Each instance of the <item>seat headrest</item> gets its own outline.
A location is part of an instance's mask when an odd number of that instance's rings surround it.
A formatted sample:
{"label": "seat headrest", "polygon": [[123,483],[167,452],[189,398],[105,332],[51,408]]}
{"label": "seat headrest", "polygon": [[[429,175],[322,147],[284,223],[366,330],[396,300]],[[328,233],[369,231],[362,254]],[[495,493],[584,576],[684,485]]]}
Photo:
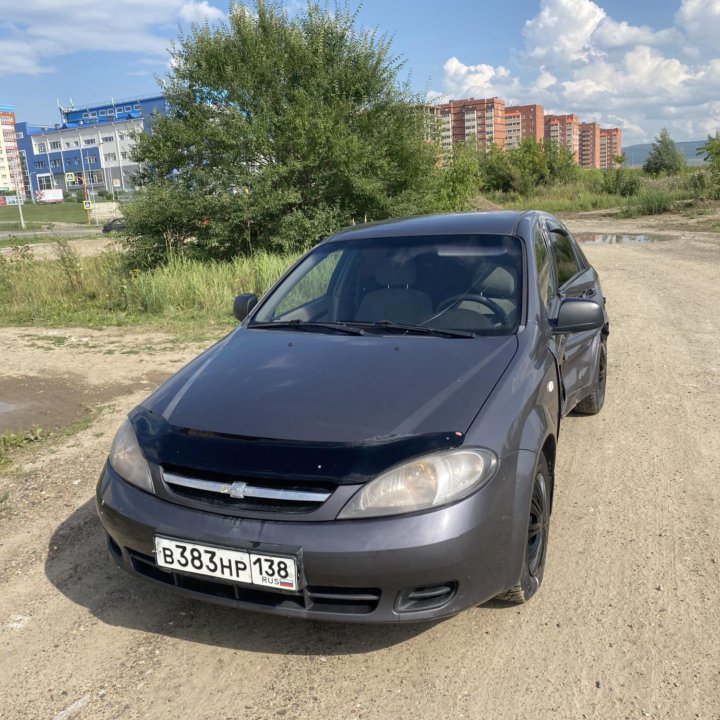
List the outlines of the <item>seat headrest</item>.
{"label": "seat headrest", "polygon": [[479,287],[486,296],[498,298],[512,298],[515,294],[515,275],[507,269],[502,267],[496,267],[489,275],[480,281]]}
{"label": "seat headrest", "polygon": [[416,273],[414,263],[409,260],[401,264],[396,262],[391,262],[381,265],[377,270],[375,276],[376,281],[379,285],[393,287],[398,287],[412,285],[416,279]]}

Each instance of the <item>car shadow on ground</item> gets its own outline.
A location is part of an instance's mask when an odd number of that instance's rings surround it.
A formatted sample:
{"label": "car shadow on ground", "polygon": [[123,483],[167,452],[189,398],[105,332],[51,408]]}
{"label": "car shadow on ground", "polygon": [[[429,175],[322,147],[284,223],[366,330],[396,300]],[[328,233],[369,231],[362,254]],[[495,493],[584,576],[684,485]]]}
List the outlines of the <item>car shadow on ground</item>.
{"label": "car shadow on ground", "polygon": [[103,531],[96,513],[94,500],[89,500],[56,528],[50,540],[45,567],[45,575],[59,591],[73,602],[88,609],[93,615],[106,624],[203,644],[222,646],[235,650],[290,655],[333,655],[366,653],[399,644],[427,631],[438,623],[389,624],[377,625],[345,623],[324,623],[244,611],[185,598],[131,576],[117,568],[109,556]]}

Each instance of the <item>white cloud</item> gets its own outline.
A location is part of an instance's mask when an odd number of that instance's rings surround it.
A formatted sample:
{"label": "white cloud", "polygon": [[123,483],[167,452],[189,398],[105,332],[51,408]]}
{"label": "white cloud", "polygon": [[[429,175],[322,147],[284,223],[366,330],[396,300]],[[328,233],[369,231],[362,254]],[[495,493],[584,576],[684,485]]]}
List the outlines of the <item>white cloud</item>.
{"label": "white cloud", "polygon": [[80,0],[28,0],[15,5],[12,12],[0,26],[0,74],[34,74],[53,71],[52,60],[60,56],[85,51],[111,51],[135,54],[165,56],[178,23],[219,20],[226,16],[206,1],[198,2],[183,0],[123,0],[121,12],[115,3]]}
{"label": "white cloud", "polygon": [[207,21],[210,22],[225,19],[225,14],[219,9],[209,5],[208,0],[202,0],[202,2],[186,2],[180,9],[180,18],[186,22],[195,23]]}
{"label": "white cloud", "polygon": [[597,120],[605,125],[623,127],[625,144],[649,140],[665,125],[676,139],[697,139],[720,128],[720,72],[720,0],[680,0],[674,26],[667,28],[633,25],[621,18],[613,18],[594,0],[541,0],[538,14],[526,22],[522,30],[525,47],[508,53],[516,60],[513,72],[482,63],[466,64],[454,57],[445,62],[443,86],[451,98],[498,95],[510,103],[542,103],[548,112],[575,112],[583,119]]}
{"label": "white cloud", "polygon": [[683,0],[680,7],[675,16],[675,22],[684,32],[692,43],[708,44],[712,49],[717,50],[718,38],[720,38],[720,0]]}
{"label": "white cloud", "polygon": [[512,95],[520,88],[517,80],[513,78],[510,70],[503,66],[491,66],[486,64],[466,65],[457,58],[452,56],[444,65],[444,82],[446,89],[446,94],[452,97],[466,97],[470,96],[480,98],[498,96],[507,97]]}
{"label": "white cloud", "polygon": [[605,16],[605,12],[591,0],[543,0],[540,13],[534,18],[526,22],[523,32],[526,40],[526,51],[529,58],[542,61],[547,65],[565,65],[589,61],[594,53],[591,40],[594,31]]}

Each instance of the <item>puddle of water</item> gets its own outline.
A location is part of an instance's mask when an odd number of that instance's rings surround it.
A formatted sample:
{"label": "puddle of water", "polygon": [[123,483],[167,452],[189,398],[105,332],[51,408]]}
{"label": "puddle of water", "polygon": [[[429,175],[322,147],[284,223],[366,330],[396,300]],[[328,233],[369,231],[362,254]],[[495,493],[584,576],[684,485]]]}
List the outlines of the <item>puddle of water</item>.
{"label": "puddle of water", "polygon": [[0,402],[0,413],[6,413],[15,411],[17,408],[17,406],[12,404],[1,401]]}
{"label": "puddle of water", "polygon": [[578,233],[573,235],[580,244],[637,244],[666,241],[667,238],[653,235],[641,234],[610,234],[588,233]]}

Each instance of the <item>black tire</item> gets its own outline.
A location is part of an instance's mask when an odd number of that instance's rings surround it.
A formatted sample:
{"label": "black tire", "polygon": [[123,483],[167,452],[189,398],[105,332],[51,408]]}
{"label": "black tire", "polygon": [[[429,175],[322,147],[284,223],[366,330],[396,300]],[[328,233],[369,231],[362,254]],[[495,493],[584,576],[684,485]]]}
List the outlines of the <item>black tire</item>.
{"label": "black tire", "polygon": [[528,522],[527,540],[520,579],[514,586],[497,596],[497,600],[516,603],[525,603],[536,593],[540,586],[543,578],[548,545],[551,495],[552,490],[549,469],[545,456],[541,454],[534,478]]}
{"label": "black tire", "polygon": [[574,410],[578,413],[586,415],[593,415],[599,413],[604,404],[606,390],[607,372],[607,342],[603,340],[600,346],[600,355],[598,362],[597,380],[594,388],[592,392],[575,406]]}

